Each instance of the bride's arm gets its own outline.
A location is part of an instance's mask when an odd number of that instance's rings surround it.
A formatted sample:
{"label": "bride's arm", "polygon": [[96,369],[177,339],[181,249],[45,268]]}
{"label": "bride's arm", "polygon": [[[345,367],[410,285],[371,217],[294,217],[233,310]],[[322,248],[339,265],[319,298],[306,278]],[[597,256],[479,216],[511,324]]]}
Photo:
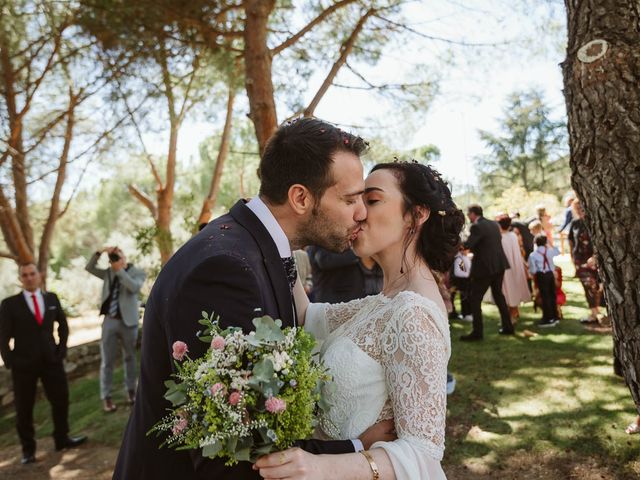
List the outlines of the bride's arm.
{"label": "bride's arm", "polygon": [[[258,470],[262,478],[275,480],[283,478],[301,480],[333,480],[337,479],[350,480],[370,480],[373,476],[373,471],[368,459],[361,453],[353,453],[337,455],[314,455],[298,448],[294,448],[266,456],[259,459],[254,466],[254,470]],[[381,480],[395,480],[396,478],[390,459],[383,449],[377,448],[368,451],[376,466]]]}
{"label": "bride's arm", "polygon": [[298,275],[293,291],[295,304],[296,306],[298,325],[304,325],[307,311],[310,302],[302,284],[300,277]]}
{"label": "bride's arm", "polygon": [[446,378],[450,349],[448,323],[437,307],[417,302],[409,302],[394,313],[382,337],[383,353],[383,365],[387,381],[387,388],[390,394],[398,440],[391,442],[377,442],[371,449],[381,448],[385,450],[395,469],[396,478],[400,480],[411,480],[415,478],[434,480],[446,478],[440,464],[444,451],[446,408]]}
{"label": "bride's arm", "polygon": [[351,319],[362,307],[367,298],[361,299],[356,299],[346,303],[331,304],[327,303],[310,303],[299,278],[294,287],[294,300],[296,305],[298,325],[305,325],[305,329],[314,334],[318,340],[323,340],[334,330]]}

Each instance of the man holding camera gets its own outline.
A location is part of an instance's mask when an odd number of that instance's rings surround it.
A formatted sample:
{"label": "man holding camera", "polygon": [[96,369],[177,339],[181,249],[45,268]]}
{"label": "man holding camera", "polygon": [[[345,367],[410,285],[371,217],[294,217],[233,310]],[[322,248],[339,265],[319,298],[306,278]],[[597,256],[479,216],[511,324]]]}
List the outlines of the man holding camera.
{"label": "man holding camera", "polygon": [[[139,315],[139,293],[145,279],[146,275],[143,271],[126,262],[126,258],[122,250],[117,247],[108,247],[94,253],[86,265],[86,270],[104,281],[102,290],[100,314],[105,316],[102,327],[101,350],[100,386],[104,412],[114,412],[117,408],[111,397],[113,372],[118,351],[118,342],[121,346],[125,373],[125,385],[127,392],[127,400],[130,405],[134,403],[137,376],[136,371],[136,349]],[[98,260],[105,251],[108,255],[110,267],[105,269],[97,267]]]}

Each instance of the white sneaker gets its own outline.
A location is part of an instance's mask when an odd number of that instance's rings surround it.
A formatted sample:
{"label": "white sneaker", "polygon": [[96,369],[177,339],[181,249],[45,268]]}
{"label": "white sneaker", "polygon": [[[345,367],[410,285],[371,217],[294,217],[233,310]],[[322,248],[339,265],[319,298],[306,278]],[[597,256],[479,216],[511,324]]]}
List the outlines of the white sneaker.
{"label": "white sneaker", "polygon": [[471,315],[467,315],[463,317],[462,316],[461,320],[467,322],[473,322],[473,316]]}

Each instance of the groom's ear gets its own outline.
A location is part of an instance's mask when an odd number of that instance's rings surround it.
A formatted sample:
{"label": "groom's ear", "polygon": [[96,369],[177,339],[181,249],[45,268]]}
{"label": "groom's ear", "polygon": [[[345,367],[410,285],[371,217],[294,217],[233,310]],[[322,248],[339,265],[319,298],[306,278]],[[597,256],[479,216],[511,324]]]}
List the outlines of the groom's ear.
{"label": "groom's ear", "polygon": [[288,201],[291,208],[299,215],[305,215],[313,209],[314,201],[313,197],[308,188],[300,184],[293,184],[288,191]]}

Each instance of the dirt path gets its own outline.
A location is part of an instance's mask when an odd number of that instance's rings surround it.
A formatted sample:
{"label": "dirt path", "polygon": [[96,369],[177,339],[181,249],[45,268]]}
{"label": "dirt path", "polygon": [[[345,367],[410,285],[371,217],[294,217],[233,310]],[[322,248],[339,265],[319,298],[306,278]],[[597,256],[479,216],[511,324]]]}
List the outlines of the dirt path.
{"label": "dirt path", "polygon": [[38,440],[38,450],[36,454],[36,463],[23,466],[20,462],[21,451],[19,446],[4,447],[0,451],[0,478],[4,479],[19,480],[53,479],[57,480],[80,479],[105,480],[111,479],[113,467],[118,453],[117,449],[89,442],[76,449],[72,449],[61,452],[55,452],[51,438]]}

